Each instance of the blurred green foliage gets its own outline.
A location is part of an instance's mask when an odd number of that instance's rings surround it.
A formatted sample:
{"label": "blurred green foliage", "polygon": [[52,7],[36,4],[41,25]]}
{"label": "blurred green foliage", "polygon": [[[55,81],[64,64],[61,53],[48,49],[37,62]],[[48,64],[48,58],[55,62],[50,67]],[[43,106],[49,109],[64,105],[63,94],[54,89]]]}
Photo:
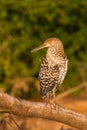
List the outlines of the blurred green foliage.
{"label": "blurred green foliage", "polygon": [[[30,53],[30,49],[31,50],[39,45],[46,39],[49,37],[57,37],[61,39],[64,45],[65,49],[65,51],[69,60],[69,66],[68,73],[63,85],[65,90],[66,89],[72,87],[81,82],[87,80],[87,0],[81,0],[83,1],[75,0],[51,0],[53,1],[47,0],[42,0],[44,1],[39,0],[35,1],[36,0],[10,0],[8,1],[4,0],[0,0],[0,88],[4,88],[4,90],[11,90],[15,83],[15,79],[20,78],[23,82],[23,78],[30,77],[36,78],[37,81],[40,62],[41,57],[45,54],[46,49],[38,52],[32,53]],[[31,81],[29,80],[27,84],[30,86],[32,79]],[[35,93],[36,89],[33,89],[33,93]],[[29,90],[31,90],[31,86]],[[10,86],[11,88],[8,87]]]}

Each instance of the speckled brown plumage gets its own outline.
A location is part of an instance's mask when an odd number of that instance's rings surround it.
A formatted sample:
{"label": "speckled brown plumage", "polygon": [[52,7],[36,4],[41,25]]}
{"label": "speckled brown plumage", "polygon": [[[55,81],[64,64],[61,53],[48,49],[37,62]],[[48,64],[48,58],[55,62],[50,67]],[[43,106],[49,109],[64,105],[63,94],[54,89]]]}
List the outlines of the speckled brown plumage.
{"label": "speckled brown plumage", "polygon": [[47,96],[45,97],[50,98],[52,95],[52,89],[55,88],[57,89],[57,87],[59,83],[58,84],[59,78],[59,69],[58,65],[54,65],[53,67],[49,67],[48,64],[46,57],[45,56],[42,60],[42,64],[41,65],[39,74],[40,86],[40,93],[42,96],[43,97]]}
{"label": "speckled brown plumage", "polygon": [[40,68],[39,74],[40,86],[40,92],[43,98],[44,97],[45,99],[49,99],[53,96],[55,96],[55,92],[62,83],[65,77],[67,70],[68,59],[67,58],[64,52],[64,50],[62,42],[57,38],[50,38],[46,40],[42,45],[32,51],[37,51],[43,48],[48,47],[48,49],[45,57],[43,57],[42,62]]}

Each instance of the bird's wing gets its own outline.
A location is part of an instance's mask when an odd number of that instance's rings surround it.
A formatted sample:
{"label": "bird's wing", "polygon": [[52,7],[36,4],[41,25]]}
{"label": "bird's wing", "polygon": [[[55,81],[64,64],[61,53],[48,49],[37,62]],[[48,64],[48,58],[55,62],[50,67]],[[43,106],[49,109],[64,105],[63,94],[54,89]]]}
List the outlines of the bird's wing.
{"label": "bird's wing", "polygon": [[39,75],[40,85],[40,92],[42,96],[46,95],[47,93],[52,92],[53,88],[57,88],[59,79],[59,69],[58,65],[55,65],[51,67],[48,66],[48,63],[46,58],[43,58],[42,63],[40,69]]}

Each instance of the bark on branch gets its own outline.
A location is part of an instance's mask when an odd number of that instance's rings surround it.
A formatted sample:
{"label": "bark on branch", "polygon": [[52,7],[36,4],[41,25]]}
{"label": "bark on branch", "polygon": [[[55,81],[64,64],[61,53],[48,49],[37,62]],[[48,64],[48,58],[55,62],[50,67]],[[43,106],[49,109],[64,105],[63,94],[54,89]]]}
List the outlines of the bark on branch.
{"label": "bark on branch", "polygon": [[82,114],[80,114],[71,110],[67,109],[64,108],[58,105],[49,104],[38,102],[27,101],[18,99],[8,95],[9,94],[1,93],[0,91],[0,112],[5,112],[17,115],[17,116],[28,117],[38,117],[47,119],[57,121],[63,123],[64,123],[73,127],[83,130],[87,130],[87,116]]}

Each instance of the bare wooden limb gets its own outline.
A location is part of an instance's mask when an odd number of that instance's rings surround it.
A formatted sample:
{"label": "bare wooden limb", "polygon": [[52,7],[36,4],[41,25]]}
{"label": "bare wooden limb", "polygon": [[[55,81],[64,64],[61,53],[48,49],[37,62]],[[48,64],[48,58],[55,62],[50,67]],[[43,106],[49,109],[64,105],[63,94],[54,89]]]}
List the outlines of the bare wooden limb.
{"label": "bare wooden limb", "polygon": [[82,130],[86,130],[87,128],[87,116],[82,114],[80,114],[71,110],[67,109],[64,108],[58,105],[42,103],[40,102],[34,102],[22,100],[18,99],[8,95],[9,94],[1,93],[0,91],[0,107],[1,111],[0,112],[5,112],[17,115],[17,116],[30,117],[36,117],[43,118],[56,121],[63,123],[64,123],[71,126]]}

